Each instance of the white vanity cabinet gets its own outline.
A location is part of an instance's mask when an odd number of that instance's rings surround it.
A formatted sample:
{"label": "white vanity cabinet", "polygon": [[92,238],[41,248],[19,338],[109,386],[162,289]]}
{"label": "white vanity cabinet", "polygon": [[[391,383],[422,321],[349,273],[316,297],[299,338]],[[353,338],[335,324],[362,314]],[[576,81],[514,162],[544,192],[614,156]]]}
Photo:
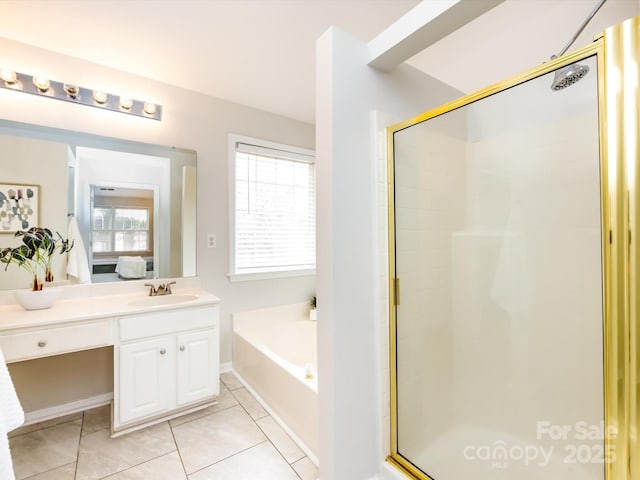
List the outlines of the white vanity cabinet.
{"label": "white vanity cabinet", "polygon": [[219,393],[219,298],[203,290],[198,278],[179,278],[172,295],[149,296],[143,280],[117,283],[57,287],[63,290],[61,298],[51,309],[26,311],[16,303],[12,292],[0,292],[0,348],[7,363],[26,361],[98,348],[113,347],[113,392],[102,392],[94,397],[73,399],[69,403],[49,405],[44,409],[27,412],[27,423],[34,423],[106,404],[112,398],[112,436],[116,436],[214,404]]}
{"label": "white vanity cabinet", "polygon": [[115,349],[114,415],[113,428],[114,433],[142,424],[151,423],[155,420],[172,416],[213,401],[215,396],[219,394],[219,314],[217,305],[164,311],[118,318],[118,339]]}
{"label": "white vanity cabinet", "polygon": [[181,334],[177,337],[178,347],[176,363],[177,367],[177,383],[176,387],[177,395],[177,406],[183,406],[219,394],[219,384],[217,380],[219,375],[218,360],[218,329]]}
{"label": "white vanity cabinet", "polygon": [[171,408],[170,398],[173,385],[171,385],[175,369],[175,353],[172,348],[171,338],[160,338],[135,342],[119,346],[119,365],[117,369],[119,380],[119,409],[119,423],[123,424],[164,412]]}
{"label": "white vanity cabinet", "polygon": [[6,362],[14,362],[90,349],[105,346],[112,344],[109,318],[94,321],[83,322],[52,328],[43,329],[33,328],[18,329],[0,332],[0,345]]}

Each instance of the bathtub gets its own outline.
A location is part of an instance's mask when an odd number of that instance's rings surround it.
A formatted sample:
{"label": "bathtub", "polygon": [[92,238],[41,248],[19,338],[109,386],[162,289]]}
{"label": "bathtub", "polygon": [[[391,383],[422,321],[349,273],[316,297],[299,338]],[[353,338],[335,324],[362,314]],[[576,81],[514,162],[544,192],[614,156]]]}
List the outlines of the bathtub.
{"label": "bathtub", "polygon": [[239,378],[299,445],[308,457],[317,465],[318,437],[317,364],[317,323],[308,320],[308,303],[303,303],[236,313],[233,314],[233,370]]}

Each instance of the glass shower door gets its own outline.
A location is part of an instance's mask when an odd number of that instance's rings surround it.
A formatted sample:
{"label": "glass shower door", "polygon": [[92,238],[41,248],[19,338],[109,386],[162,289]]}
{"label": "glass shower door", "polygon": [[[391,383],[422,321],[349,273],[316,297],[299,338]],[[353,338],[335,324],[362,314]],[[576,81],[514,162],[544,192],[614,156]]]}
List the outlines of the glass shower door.
{"label": "glass shower door", "polygon": [[592,71],[573,86],[552,92],[553,72],[393,133],[394,157],[395,275],[399,280],[400,294],[395,313],[396,367],[396,429],[398,454],[428,477],[439,480],[603,480],[607,454],[604,441],[602,243],[597,68],[595,55],[581,62]]}

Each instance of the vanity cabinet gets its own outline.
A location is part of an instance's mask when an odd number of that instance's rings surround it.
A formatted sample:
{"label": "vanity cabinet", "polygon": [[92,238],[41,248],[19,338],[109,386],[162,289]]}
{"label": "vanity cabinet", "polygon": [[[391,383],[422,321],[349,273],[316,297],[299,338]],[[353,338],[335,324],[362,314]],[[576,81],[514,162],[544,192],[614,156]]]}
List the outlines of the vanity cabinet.
{"label": "vanity cabinet", "polygon": [[120,386],[119,395],[120,400],[119,411],[120,423],[127,423],[137,419],[152,416],[168,410],[171,406],[170,400],[172,372],[175,362],[175,353],[172,348],[171,338],[159,338],[150,340],[136,342],[119,347],[119,382]]}
{"label": "vanity cabinet", "polygon": [[171,415],[213,400],[219,392],[219,359],[218,305],[197,308],[183,309],[119,318],[119,342],[116,347],[115,362],[115,394],[113,428],[114,432]]}
{"label": "vanity cabinet", "polygon": [[0,347],[7,362],[14,362],[67,353],[110,345],[111,341],[110,322],[108,318],[102,320],[76,324],[71,326],[43,329],[21,329],[16,332],[3,332],[0,336]]}
{"label": "vanity cabinet", "polygon": [[[130,292],[137,286],[144,292],[144,280],[109,284],[60,287],[66,296],[51,309],[27,311],[15,304],[13,294],[0,294],[0,348],[7,363],[19,362],[105,347],[113,347],[113,393],[105,392],[86,398],[74,398],[68,403],[51,405],[39,410],[27,412],[27,424],[39,422],[106,404],[112,400],[111,428],[114,437],[215,404],[219,391],[219,299],[201,289],[199,279],[178,279],[179,288],[170,295],[152,296]],[[71,372],[63,379],[70,382],[75,375]],[[90,387],[83,390],[94,392]]]}
{"label": "vanity cabinet", "polygon": [[177,368],[177,402],[178,406],[189,404],[218,394],[218,376],[219,372],[218,363],[218,331],[215,329],[178,335]]}

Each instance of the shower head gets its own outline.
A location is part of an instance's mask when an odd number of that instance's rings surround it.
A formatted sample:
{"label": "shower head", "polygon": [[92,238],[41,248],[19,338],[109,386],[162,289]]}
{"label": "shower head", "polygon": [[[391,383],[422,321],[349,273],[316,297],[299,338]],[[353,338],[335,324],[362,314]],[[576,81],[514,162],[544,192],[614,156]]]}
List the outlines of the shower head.
{"label": "shower head", "polygon": [[[582,79],[589,71],[589,67],[575,63],[574,63],[556,71],[551,88],[554,91],[558,91],[570,86]],[[551,57],[552,60],[563,55],[576,40],[580,34],[607,0],[600,0],[593,10],[585,20],[570,40],[558,54]]]}
{"label": "shower head", "polygon": [[585,65],[582,65],[575,63],[556,70],[554,79],[550,88],[554,91],[558,91],[568,87],[579,81],[581,79],[589,72],[589,67]]}

